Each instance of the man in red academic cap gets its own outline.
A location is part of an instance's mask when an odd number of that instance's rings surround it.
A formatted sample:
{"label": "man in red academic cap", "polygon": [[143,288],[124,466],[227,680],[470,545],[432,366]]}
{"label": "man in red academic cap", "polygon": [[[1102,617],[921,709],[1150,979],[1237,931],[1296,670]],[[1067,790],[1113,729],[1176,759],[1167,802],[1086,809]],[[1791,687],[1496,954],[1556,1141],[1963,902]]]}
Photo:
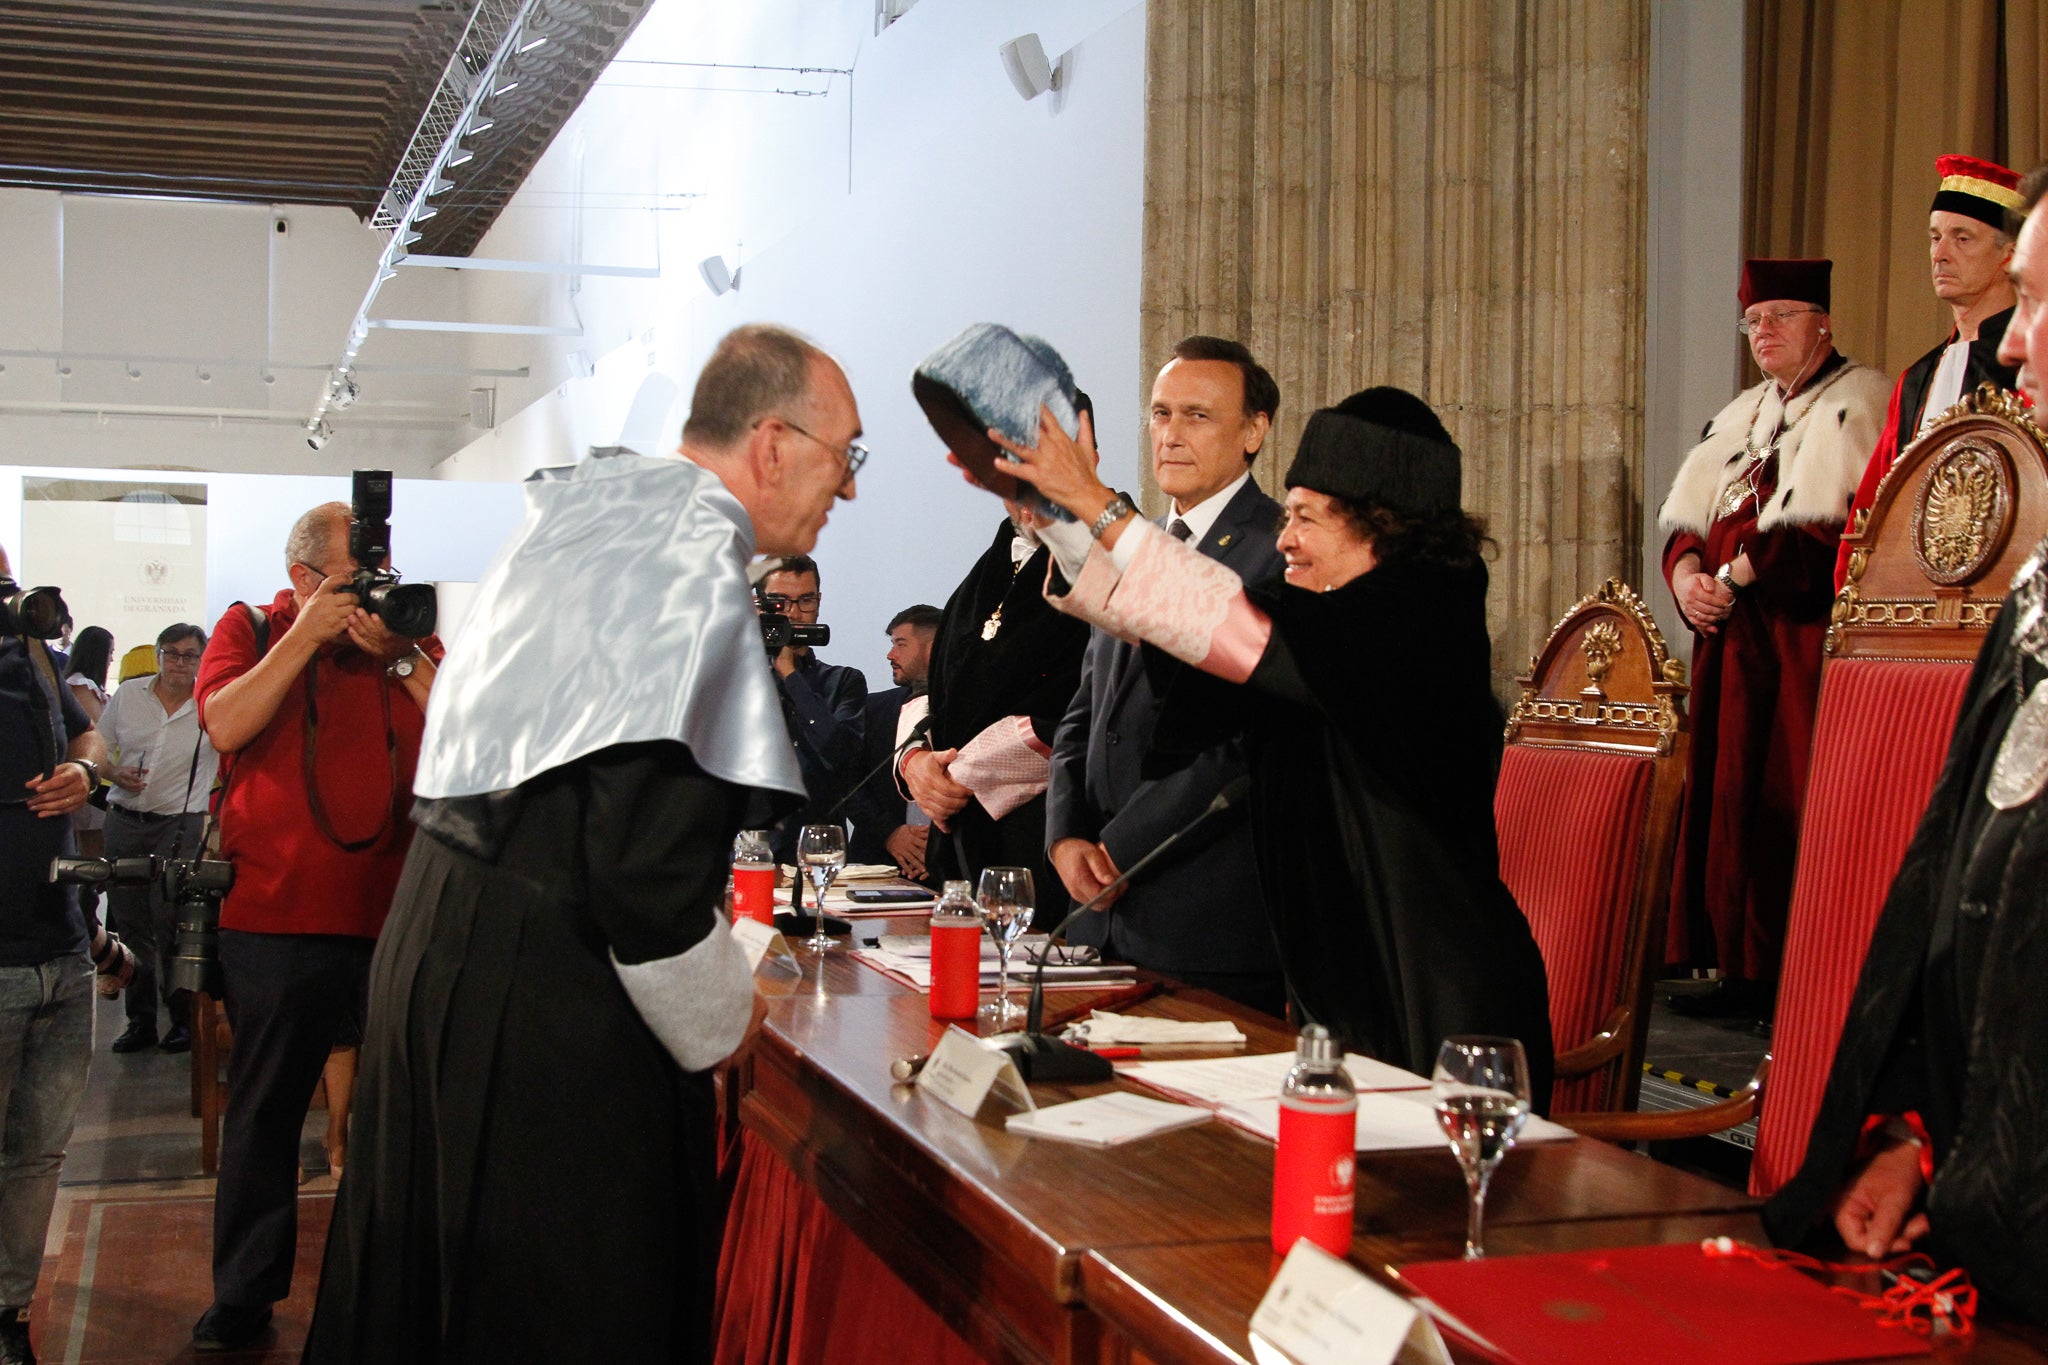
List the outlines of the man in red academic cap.
{"label": "man in red academic cap", "polygon": [[1782,950],[1836,554],[1849,498],[1877,436],[1888,387],[1878,372],[1850,361],[1832,347],[1829,260],[1748,260],[1739,286],[1740,323],[1764,380],[1736,397],[1710,424],[1684,462],[1658,517],[1668,536],[1663,568],[1679,609],[1693,629],[1693,733],[1684,817],[1676,857],[1667,957],[1672,963],[1719,968],[1720,978],[1706,993],[1675,996],[1673,1006],[1685,1012],[1768,1019]]}
{"label": "man in red academic cap", "polygon": [[[1857,516],[1872,506],[1878,484],[1899,455],[1947,411],[1984,381],[2011,389],[2016,372],[1996,355],[2014,310],[2015,296],[2008,275],[2014,243],[2007,230],[2007,213],[2019,211],[2018,174],[1995,163],[1959,154],[1936,158],[1940,184],[1929,214],[1929,248],[1934,291],[1954,314],[1950,336],[1903,371],[1892,394],[1887,422],[1855,493],[1846,526],[1854,528]],[[1839,550],[1834,582],[1838,591],[1846,579],[1848,549]]]}

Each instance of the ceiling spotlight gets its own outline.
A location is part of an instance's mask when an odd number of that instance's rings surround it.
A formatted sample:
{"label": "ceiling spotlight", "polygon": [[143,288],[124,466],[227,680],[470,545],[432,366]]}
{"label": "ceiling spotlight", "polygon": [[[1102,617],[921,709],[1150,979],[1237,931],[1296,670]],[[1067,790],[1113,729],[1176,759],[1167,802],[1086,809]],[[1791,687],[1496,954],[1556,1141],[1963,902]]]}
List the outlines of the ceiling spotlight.
{"label": "ceiling spotlight", "polygon": [[718,296],[739,288],[741,271],[729,268],[721,255],[714,255],[704,259],[699,265],[700,276],[713,295]]}
{"label": "ceiling spotlight", "polygon": [[1028,101],[1046,92],[1060,88],[1064,71],[1064,57],[1057,67],[1049,61],[1041,40],[1036,33],[1026,33],[1001,45],[999,51],[1006,73],[1019,96]]}
{"label": "ceiling spotlight", "polygon": [[473,150],[463,146],[458,141],[451,149],[449,157],[444,164],[446,168],[451,169],[462,166],[475,158]]}
{"label": "ceiling spotlight", "polygon": [[413,222],[421,222],[432,218],[437,215],[438,209],[431,206],[423,205],[413,213]]}
{"label": "ceiling spotlight", "polygon": [[59,359],[55,367],[56,373],[60,378],[67,378],[71,376],[73,372],[72,366],[66,361]]}
{"label": "ceiling spotlight", "polygon": [[441,194],[454,188],[455,182],[443,175],[435,175],[428,183],[425,192],[429,196]]}
{"label": "ceiling spotlight", "polygon": [[331,404],[337,411],[344,410],[353,405],[359,396],[359,388],[351,376],[344,371],[333,386]]}
{"label": "ceiling spotlight", "polygon": [[262,382],[268,385],[273,385],[276,381],[276,376],[274,372],[266,368],[259,372]]}
{"label": "ceiling spotlight", "polygon": [[311,450],[318,451],[326,444],[332,433],[331,428],[324,420],[317,420],[307,428],[306,443]]}
{"label": "ceiling spotlight", "polygon": [[142,376],[142,372],[136,364],[132,361],[125,364],[125,374],[132,380],[139,380]]}
{"label": "ceiling spotlight", "polygon": [[490,131],[494,126],[494,121],[479,113],[471,118],[465,129],[465,136],[474,136]]}
{"label": "ceiling spotlight", "polygon": [[549,40],[543,35],[534,38],[517,47],[515,52],[522,54],[532,51],[543,45]]}
{"label": "ceiling spotlight", "polygon": [[517,89],[520,83],[519,81],[513,80],[504,85],[499,87],[492,92],[493,98],[503,96]]}
{"label": "ceiling spotlight", "polygon": [[212,377],[211,371],[202,364],[195,368],[195,376],[201,382],[210,382]]}

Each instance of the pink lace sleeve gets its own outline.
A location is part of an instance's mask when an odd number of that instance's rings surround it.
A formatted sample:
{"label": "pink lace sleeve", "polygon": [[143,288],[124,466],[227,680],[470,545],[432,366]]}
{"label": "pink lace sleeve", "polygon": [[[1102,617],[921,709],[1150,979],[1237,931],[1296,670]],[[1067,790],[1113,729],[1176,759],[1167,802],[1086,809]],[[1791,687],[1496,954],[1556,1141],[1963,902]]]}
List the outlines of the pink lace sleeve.
{"label": "pink lace sleeve", "polygon": [[1018,715],[1003,718],[987,727],[961,748],[948,771],[953,780],[971,791],[992,818],[1001,819],[1048,788],[1051,748],[1038,738],[1029,717]]}
{"label": "pink lace sleeve", "polygon": [[1237,574],[1145,521],[1136,520],[1122,534],[1141,537],[1134,557],[1119,577],[1110,556],[1098,547],[1066,596],[1047,595],[1055,606],[1127,640],[1150,642],[1175,657],[1232,682],[1246,682],[1265,651],[1271,635],[1271,619],[1250,601]]}

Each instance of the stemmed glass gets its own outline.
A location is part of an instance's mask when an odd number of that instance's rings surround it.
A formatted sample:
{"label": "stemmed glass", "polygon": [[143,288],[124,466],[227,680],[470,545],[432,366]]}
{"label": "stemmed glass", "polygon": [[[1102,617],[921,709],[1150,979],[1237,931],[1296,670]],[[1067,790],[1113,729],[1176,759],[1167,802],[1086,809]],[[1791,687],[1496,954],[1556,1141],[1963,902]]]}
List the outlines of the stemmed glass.
{"label": "stemmed glass", "polygon": [[826,931],[824,901],[826,890],[846,864],[845,830],[837,824],[815,824],[802,827],[798,843],[798,860],[814,886],[816,897],[816,916],[814,934],[802,944],[807,949],[822,953],[834,947],[836,942]]}
{"label": "stemmed glass", "polygon": [[1027,867],[989,866],[981,871],[976,896],[989,923],[999,949],[999,986],[997,999],[980,1006],[978,1018],[1002,1030],[1022,1021],[1027,1010],[1010,999],[1008,971],[1013,946],[1033,920],[1035,901],[1032,873]]}
{"label": "stemmed glass", "polygon": [[1493,1170],[1514,1143],[1530,1112],[1531,1094],[1525,1051],[1519,1041],[1502,1037],[1454,1036],[1443,1041],[1431,1080],[1435,1113],[1466,1176],[1469,1196],[1468,1226],[1464,1259],[1483,1259],[1482,1222],[1486,1192]]}

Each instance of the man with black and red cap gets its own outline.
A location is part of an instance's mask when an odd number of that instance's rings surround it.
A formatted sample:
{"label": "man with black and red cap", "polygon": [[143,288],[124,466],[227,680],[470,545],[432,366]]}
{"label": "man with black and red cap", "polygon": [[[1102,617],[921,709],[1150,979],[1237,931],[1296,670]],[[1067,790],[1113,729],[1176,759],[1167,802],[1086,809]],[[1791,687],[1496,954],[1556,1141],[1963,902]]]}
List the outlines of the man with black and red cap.
{"label": "man with black and red cap", "polygon": [[[1934,291],[1954,314],[1949,337],[1902,372],[1892,395],[1886,426],[1868,462],[1851,505],[1847,526],[1854,529],[1858,515],[1872,506],[1878,485],[1897,457],[1948,410],[1984,382],[2011,389],[2016,371],[1998,360],[1998,353],[2016,299],[2008,275],[2014,242],[2006,227],[2007,213],[2019,211],[2018,174],[1995,163],[1959,154],[1936,158],[1940,184],[1929,214],[1929,250]],[[1845,581],[1849,554],[1846,545],[1839,551],[1834,582],[1838,591]]]}
{"label": "man with black and red cap", "polygon": [[1668,536],[1662,565],[1677,606],[1693,630],[1693,728],[1684,816],[1676,855],[1667,959],[1674,964],[1719,967],[1720,979],[1704,993],[1678,995],[1672,1004],[1685,1012],[1768,1019],[1779,967],[1837,552],[1849,499],[1877,436],[1888,387],[1878,372],[1850,361],[1831,345],[1830,260],[1758,260],[1745,263],[1738,293],[1741,330],[1765,379],[1739,395],[1712,420],[1684,462],[1658,517]]}

